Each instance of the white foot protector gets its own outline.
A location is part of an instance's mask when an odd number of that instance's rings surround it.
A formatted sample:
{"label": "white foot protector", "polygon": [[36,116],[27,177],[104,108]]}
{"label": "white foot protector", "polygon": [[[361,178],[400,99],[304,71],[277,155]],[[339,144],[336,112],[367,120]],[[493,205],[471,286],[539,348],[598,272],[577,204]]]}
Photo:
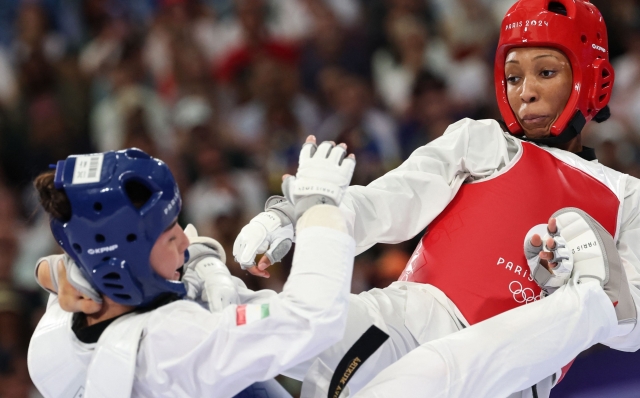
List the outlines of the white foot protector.
{"label": "white foot protector", "polygon": [[637,312],[626,275],[615,242],[610,234],[594,219],[585,212],[576,208],[564,208],[551,215],[556,219],[573,257],[573,269],[572,276],[578,279],[578,283],[599,283],[614,305],[619,327],[618,335],[628,334],[635,326],[637,322]]}

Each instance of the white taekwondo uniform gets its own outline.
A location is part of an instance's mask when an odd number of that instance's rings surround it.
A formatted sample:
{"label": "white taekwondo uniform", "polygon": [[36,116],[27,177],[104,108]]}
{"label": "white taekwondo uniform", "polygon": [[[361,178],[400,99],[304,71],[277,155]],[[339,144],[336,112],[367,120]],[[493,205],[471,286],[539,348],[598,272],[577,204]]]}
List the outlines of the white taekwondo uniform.
{"label": "white taekwondo uniform", "polygon": [[[568,362],[586,348],[620,334],[614,308],[609,298],[597,284],[577,284],[572,281],[547,298],[506,312],[455,333],[419,346],[380,372],[363,388],[354,395],[350,380],[344,396],[360,398],[390,398],[394,397],[413,398],[499,398],[511,395],[513,391],[529,392],[533,389],[524,390]],[[320,356],[311,366],[305,379],[301,396],[305,398],[326,398],[333,369],[321,360],[327,356]],[[398,355],[400,350],[394,352],[391,345],[385,345],[364,363],[361,370],[368,378],[372,378],[365,367],[378,371],[381,363],[386,366],[393,355]],[[348,369],[341,376],[352,371]]]}
{"label": "white taekwondo uniform", "polygon": [[[411,238],[429,225],[422,243],[431,238],[430,247],[419,245],[399,281],[384,289],[374,289],[351,298],[346,338],[319,356],[324,368],[334,369],[344,354],[372,323],[392,336],[361,368],[349,383],[351,392],[358,391],[380,371],[417,347],[507,310],[539,299],[539,289],[529,276],[522,246],[527,229],[546,222],[553,212],[569,205],[583,208],[604,225],[616,241],[639,313],[640,309],[640,221],[637,215],[640,204],[640,181],[563,150],[525,143],[502,130],[496,121],[464,119],[450,126],[443,136],[418,149],[400,166],[366,186],[351,186],[340,205],[348,220],[359,254],[378,242],[397,243]],[[486,195],[492,200],[501,195],[518,197],[524,187],[531,196],[520,199],[535,208],[540,197],[559,196],[559,200],[547,202],[537,213],[524,206],[521,217],[513,217],[511,212],[493,208],[488,209],[488,218],[477,212],[468,218],[465,211],[473,206],[474,193],[480,205]],[[501,181],[523,173],[538,174],[554,165],[563,172],[556,176],[539,176],[538,197],[523,185],[500,186]],[[627,335],[606,340],[605,345],[624,351],[634,351],[640,348],[640,326]],[[538,384],[536,388],[514,393],[513,397],[548,397],[550,388],[564,375],[559,371]],[[581,187],[590,189],[582,195],[594,203],[580,202],[580,194],[565,199],[573,181],[562,181],[568,177],[580,179]],[[291,377],[302,379],[313,362],[309,361],[287,372]],[[457,238],[460,231],[466,231],[462,238],[477,236],[474,248],[470,248],[469,241],[453,241],[446,245],[441,242],[450,237]],[[316,370],[315,376],[307,376],[307,384],[326,385],[327,374]],[[551,321],[538,312],[538,322],[543,326]],[[532,160],[542,161],[539,171]],[[604,209],[603,216],[592,213]],[[570,333],[558,325],[560,333]],[[537,349],[545,354],[545,346]],[[523,184],[532,182],[523,177]],[[604,204],[598,208],[598,199]],[[424,278],[415,278],[422,272]],[[511,343],[504,340],[504,347]]]}
{"label": "white taekwondo uniform", "polygon": [[332,228],[309,226],[298,234],[298,249],[294,256],[292,271],[282,293],[267,291],[253,292],[245,288],[239,291],[242,305],[232,305],[217,313],[211,313],[192,301],[178,300],[146,313],[123,315],[107,327],[96,344],[82,344],[71,329],[73,314],[64,312],[60,307],[57,298],[53,296],[31,340],[28,357],[29,370],[35,385],[45,397],[193,397],[231,397],[255,382],[271,379],[288,367],[313,357],[339,340],[344,331],[354,254],[354,241],[349,235]]}

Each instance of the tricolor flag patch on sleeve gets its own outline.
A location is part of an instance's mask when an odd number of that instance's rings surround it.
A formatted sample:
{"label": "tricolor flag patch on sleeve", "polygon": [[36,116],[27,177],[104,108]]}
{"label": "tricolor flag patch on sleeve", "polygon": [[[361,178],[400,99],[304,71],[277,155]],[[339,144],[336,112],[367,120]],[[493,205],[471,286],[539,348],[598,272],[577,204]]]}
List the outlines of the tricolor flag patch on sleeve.
{"label": "tricolor flag patch on sleeve", "polygon": [[236,322],[238,326],[248,324],[258,320],[263,319],[269,316],[269,304],[262,304],[260,305],[252,304],[237,305],[236,316]]}

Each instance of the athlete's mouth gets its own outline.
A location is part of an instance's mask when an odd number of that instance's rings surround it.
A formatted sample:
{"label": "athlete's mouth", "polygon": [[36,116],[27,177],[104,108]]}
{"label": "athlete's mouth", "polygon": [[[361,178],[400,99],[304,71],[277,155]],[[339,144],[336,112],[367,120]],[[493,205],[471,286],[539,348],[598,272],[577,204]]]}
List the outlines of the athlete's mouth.
{"label": "athlete's mouth", "polygon": [[522,118],[522,123],[528,127],[541,127],[545,126],[547,121],[548,121],[549,116],[545,115],[530,114],[523,117]]}
{"label": "athlete's mouth", "polygon": [[184,274],[184,266],[181,266],[175,271],[173,280],[182,280],[182,278]]}

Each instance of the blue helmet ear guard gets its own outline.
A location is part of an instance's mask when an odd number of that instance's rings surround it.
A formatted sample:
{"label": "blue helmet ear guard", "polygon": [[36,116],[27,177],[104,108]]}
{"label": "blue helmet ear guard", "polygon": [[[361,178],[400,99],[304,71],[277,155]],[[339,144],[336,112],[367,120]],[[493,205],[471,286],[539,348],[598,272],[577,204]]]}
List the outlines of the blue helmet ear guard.
{"label": "blue helmet ear guard", "polygon": [[167,165],[138,149],[133,149],[86,155],[74,155],[57,163],[54,183],[56,188],[64,190],[71,204],[71,218],[67,220],[50,219],[51,230],[57,242],[76,262],[87,278],[98,291],[120,304],[135,306],[145,306],[164,293],[172,293],[182,297],[187,293],[183,282],[166,280],[154,271],[149,261],[152,248],[159,236],[173,224],[181,210],[181,199],[178,187]]}

